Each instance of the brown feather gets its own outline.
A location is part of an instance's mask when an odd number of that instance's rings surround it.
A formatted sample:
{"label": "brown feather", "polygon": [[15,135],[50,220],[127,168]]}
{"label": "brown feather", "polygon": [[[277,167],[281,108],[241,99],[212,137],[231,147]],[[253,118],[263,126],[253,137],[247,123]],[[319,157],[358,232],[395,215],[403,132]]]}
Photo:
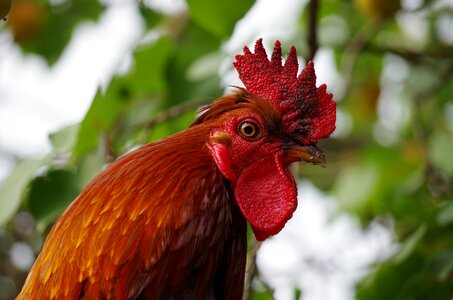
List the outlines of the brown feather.
{"label": "brown feather", "polygon": [[[238,299],[242,293],[246,243],[246,223],[234,202],[231,190],[217,169],[205,145],[210,131],[221,119],[201,121],[185,131],[167,138],[144,146],[126,155],[108,167],[87,186],[60,218],[52,229],[36,262],[32,268],[22,291],[17,299],[158,299],[168,297],[206,299]],[[238,100],[237,95],[224,98],[227,103],[222,110]]]}

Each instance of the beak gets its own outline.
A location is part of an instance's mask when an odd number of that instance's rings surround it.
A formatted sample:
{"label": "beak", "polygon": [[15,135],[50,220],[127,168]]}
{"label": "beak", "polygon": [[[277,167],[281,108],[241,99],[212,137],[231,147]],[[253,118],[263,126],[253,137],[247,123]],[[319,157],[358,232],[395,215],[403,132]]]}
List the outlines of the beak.
{"label": "beak", "polygon": [[320,165],[325,167],[326,161],[325,154],[323,150],[314,145],[305,145],[307,146],[294,144],[289,146],[285,149],[284,154],[285,152],[285,157],[299,161],[305,161],[316,165]]}

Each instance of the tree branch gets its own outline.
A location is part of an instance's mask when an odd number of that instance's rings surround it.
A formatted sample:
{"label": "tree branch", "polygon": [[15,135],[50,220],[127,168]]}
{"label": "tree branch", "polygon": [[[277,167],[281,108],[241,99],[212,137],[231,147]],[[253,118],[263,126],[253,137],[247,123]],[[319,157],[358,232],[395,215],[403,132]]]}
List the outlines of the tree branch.
{"label": "tree branch", "polygon": [[103,145],[105,149],[104,150],[105,160],[107,163],[111,163],[116,160],[116,159],[118,156],[115,152],[112,144],[112,140],[106,135],[108,134],[104,134],[103,136],[102,134]]}
{"label": "tree branch", "polygon": [[415,138],[419,141],[425,160],[425,166],[424,173],[425,181],[432,193],[438,195],[453,196],[453,185],[445,175],[440,171],[439,171],[430,157],[428,146],[429,141],[426,129],[423,125],[422,118],[422,102],[432,96],[436,91],[442,87],[445,83],[453,74],[453,63],[452,63],[439,74],[439,80],[434,84],[423,92],[413,96],[413,112],[414,118],[413,122]]}
{"label": "tree branch", "polygon": [[262,244],[261,242],[255,242],[255,243],[248,252],[245,279],[244,287],[243,300],[251,300],[252,294],[252,286],[253,280],[257,273],[256,264],[256,255],[258,251]]}
{"label": "tree branch", "polygon": [[[151,130],[158,125],[165,122],[178,117],[183,114],[189,111],[198,107],[210,104],[213,100],[202,99],[204,100],[199,100],[191,102],[184,102],[170,108],[164,111],[157,113],[153,118],[148,121],[140,123],[133,127],[137,129],[142,129],[146,132]],[[141,141],[147,139],[147,133],[140,134],[136,141]],[[136,142],[136,144],[140,144],[140,142]]]}
{"label": "tree branch", "polygon": [[205,100],[201,100],[193,102],[184,102],[175,106],[171,107],[167,110],[158,113],[150,120],[144,123],[137,125],[137,127],[145,128],[145,129],[149,130],[153,128],[157,125],[163,123],[167,121],[175,118],[187,112],[200,106],[206,105],[212,102],[212,100],[208,100],[204,99]]}
{"label": "tree branch", "polygon": [[318,9],[319,5],[318,0],[310,0],[309,4],[308,25],[308,30],[307,43],[309,48],[308,49],[308,54],[306,58],[306,62],[313,60],[318,49],[317,30],[317,17]]}
{"label": "tree branch", "polygon": [[421,52],[414,51],[410,49],[405,48],[391,47],[379,47],[375,45],[369,44],[364,47],[366,51],[379,54],[388,53],[394,54],[400,56],[405,59],[412,62],[416,63],[424,59],[451,59],[453,56],[453,49],[449,48],[445,48],[435,49],[427,51]]}

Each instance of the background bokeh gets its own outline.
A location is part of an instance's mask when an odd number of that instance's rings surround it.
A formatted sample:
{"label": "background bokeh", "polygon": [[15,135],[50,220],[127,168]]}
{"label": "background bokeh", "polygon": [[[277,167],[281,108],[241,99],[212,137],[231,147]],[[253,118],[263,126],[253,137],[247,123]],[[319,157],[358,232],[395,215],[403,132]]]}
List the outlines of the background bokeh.
{"label": "background bokeh", "polygon": [[325,82],[337,103],[337,128],[332,137],[320,143],[328,159],[327,168],[302,164],[292,170],[299,175],[299,208],[294,217],[279,235],[258,245],[250,236],[250,244],[246,299],[453,299],[453,0],[284,0],[280,1],[264,0],[159,0],[139,1],[117,0],[0,0],[0,36],[0,300],[14,299],[53,222],[93,176],[117,157],[145,143],[164,137],[187,127],[194,118],[197,109],[228,91],[232,85],[242,86],[231,64],[244,45],[252,46],[258,38],[263,38],[266,49],[271,50],[275,39],[281,40],[285,54],[291,45],[296,45],[301,66],[314,58],[318,85]]}

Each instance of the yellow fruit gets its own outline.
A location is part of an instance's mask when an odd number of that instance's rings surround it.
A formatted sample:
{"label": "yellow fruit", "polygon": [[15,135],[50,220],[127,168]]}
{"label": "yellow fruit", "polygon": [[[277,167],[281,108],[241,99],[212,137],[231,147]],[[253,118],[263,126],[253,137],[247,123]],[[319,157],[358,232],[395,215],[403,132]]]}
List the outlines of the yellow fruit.
{"label": "yellow fruit", "polygon": [[11,0],[0,0],[0,19],[6,20],[6,16],[7,16],[11,8]]}
{"label": "yellow fruit", "polygon": [[15,2],[9,15],[9,20],[8,22],[12,30],[15,41],[21,43],[29,40],[36,36],[41,30],[45,20],[45,12],[44,8],[35,1],[29,0],[15,1]]}
{"label": "yellow fruit", "polygon": [[401,0],[354,0],[356,6],[361,13],[367,17],[375,19],[384,19],[392,16],[400,9],[401,5]]}

